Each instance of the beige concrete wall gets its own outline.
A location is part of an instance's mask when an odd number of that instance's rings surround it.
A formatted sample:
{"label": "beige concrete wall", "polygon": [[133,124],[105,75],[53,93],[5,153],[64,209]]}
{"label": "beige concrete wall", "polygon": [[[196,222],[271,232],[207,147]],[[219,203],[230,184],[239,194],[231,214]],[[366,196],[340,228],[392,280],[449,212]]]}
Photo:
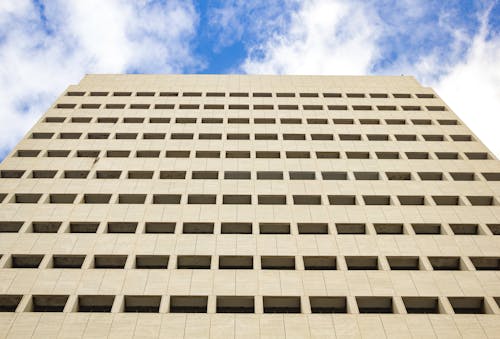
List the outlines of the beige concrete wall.
{"label": "beige concrete wall", "polygon": [[[499,337],[500,257],[500,180],[500,163],[432,89],[423,87],[412,77],[259,76],[215,75],[89,75],[65,91],[0,166],[0,249],[0,305],[14,305],[15,312],[0,312],[0,337],[115,337],[138,336],[197,337]],[[217,296],[251,296],[255,302],[253,314],[217,313]],[[265,314],[264,297],[292,296],[300,299],[300,314]],[[173,313],[171,307],[175,296],[207,296],[205,313]],[[343,297],[347,306],[344,314],[317,314],[308,297]],[[108,313],[79,312],[82,296],[114,296]],[[158,313],[125,313],[132,302],[129,296],[159,296]],[[423,297],[435,297],[439,314],[408,314],[408,300],[421,301]],[[361,297],[387,297],[391,314],[366,314]],[[211,256],[208,269],[184,269],[177,266],[179,256]],[[246,256],[253,264],[253,269],[221,269],[218,261],[225,256]],[[68,295],[59,313],[35,312],[34,303],[56,305],[58,301],[39,299],[39,295]],[[136,262],[146,255],[169,257],[165,269],[146,269]],[[328,257],[336,263],[334,269],[309,270],[307,259],[312,256]],[[457,314],[457,297],[465,297],[465,308],[482,302],[481,314]],[[282,256],[290,269],[267,269],[261,258]],[[99,256],[110,256],[124,268],[99,268]],[[245,223],[246,234],[227,234],[228,223]],[[154,222],[168,223],[168,233],[150,233]],[[279,223],[286,234],[261,234],[273,228],[268,223]],[[414,269],[395,270],[398,260],[409,260]],[[277,205],[262,204],[268,194],[286,203]],[[262,180],[263,172],[281,173],[282,179]],[[338,204],[341,196],[354,196],[356,205]],[[208,235],[197,228],[184,223],[208,223]],[[81,268],[58,268],[72,259],[80,263]],[[89,233],[75,233],[80,223],[88,223]],[[218,179],[192,179],[193,175],[216,175]],[[355,263],[371,265],[371,269],[352,270]],[[209,195],[210,199],[192,205],[198,195]],[[39,268],[22,268],[24,258]],[[383,307],[384,303],[370,298],[368,303]],[[116,157],[117,151],[129,151],[127,157]],[[94,305],[101,298],[86,298]],[[252,95],[256,93],[271,93],[270,97]],[[294,97],[284,96],[277,93],[294,93]],[[237,175],[250,178],[229,179]],[[189,139],[174,139],[180,134]],[[92,203],[93,198],[107,203]],[[223,97],[206,93],[224,93]]]}

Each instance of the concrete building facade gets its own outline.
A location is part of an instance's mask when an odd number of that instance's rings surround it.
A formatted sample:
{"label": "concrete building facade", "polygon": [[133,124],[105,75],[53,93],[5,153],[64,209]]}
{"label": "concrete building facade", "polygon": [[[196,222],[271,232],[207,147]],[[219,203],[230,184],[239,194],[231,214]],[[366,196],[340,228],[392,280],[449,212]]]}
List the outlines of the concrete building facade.
{"label": "concrete building facade", "polygon": [[186,75],[86,75],[78,85],[70,85],[0,165],[0,338],[112,337],[225,338],[386,338],[443,337],[500,338],[500,163],[431,88],[421,86],[413,77]]}

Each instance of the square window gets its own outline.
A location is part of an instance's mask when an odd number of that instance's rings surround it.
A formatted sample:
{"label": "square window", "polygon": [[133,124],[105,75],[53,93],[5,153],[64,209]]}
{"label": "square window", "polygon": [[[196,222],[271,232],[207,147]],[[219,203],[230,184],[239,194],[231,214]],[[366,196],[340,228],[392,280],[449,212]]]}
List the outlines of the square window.
{"label": "square window", "polygon": [[170,313],[207,313],[208,296],[170,296]]}
{"label": "square window", "polygon": [[312,296],[309,299],[312,313],[347,313],[347,304],[346,297],[321,296],[316,297]]}
{"label": "square window", "polygon": [[300,297],[296,296],[264,296],[263,299],[264,313],[301,313],[301,308]]}
{"label": "square window", "polygon": [[254,296],[217,296],[216,301],[216,313],[254,313]]}
{"label": "square window", "polygon": [[393,309],[393,304],[392,297],[372,296],[365,297],[356,297],[356,300],[358,307],[360,313],[395,313]]}

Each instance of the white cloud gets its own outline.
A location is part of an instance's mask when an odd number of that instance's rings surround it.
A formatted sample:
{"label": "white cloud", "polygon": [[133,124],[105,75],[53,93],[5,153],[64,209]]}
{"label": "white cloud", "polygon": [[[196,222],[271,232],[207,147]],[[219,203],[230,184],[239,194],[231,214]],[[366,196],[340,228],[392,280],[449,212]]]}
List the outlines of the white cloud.
{"label": "white cloud", "polygon": [[355,6],[345,1],[314,0],[305,2],[299,10],[292,15],[289,27],[285,32],[275,34],[261,44],[255,46],[241,67],[245,73],[276,74],[334,74],[338,75],[351,74],[367,74],[378,52],[375,40],[379,33],[376,17],[369,15],[369,7],[359,3]]}
{"label": "white cloud", "polygon": [[482,27],[474,38],[464,59],[451,67],[445,76],[431,84],[445,101],[486,145],[500,158],[500,139],[498,129],[500,125],[500,36],[488,37],[487,15],[482,20]]}
{"label": "white cloud", "polygon": [[[310,0],[304,2],[292,15],[288,29],[272,34],[252,48],[249,55],[240,67],[243,72],[262,74],[304,74],[363,75],[373,73],[414,75],[423,85],[433,87],[446,102],[496,155],[500,158],[500,140],[497,129],[500,124],[500,35],[491,36],[487,20],[492,7],[484,9],[479,8],[481,29],[476,33],[463,23],[456,12],[445,6],[440,8],[430,4],[426,9],[421,3],[408,0],[403,2],[381,1],[365,2],[336,0]],[[385,60],[393,52],[392,60]]]}
{"label": "white cloud", "polygon": [[71,83],[77,83],[85,73],[120,73],[128,70],[146,72],[180,72],[201,66],[191,53],[190,43],[195,35],[198,17],[191,1],[170,1],[165,4],[145,1],[97,0],[75,1],[43,1],[43,16],[33,2],[24,0],[7,0],[0,3],[0,94],[0,106],[2,110],[0,117],[0,143],[3,151],[11,149],[23,135],[46,110],[54,99]]}

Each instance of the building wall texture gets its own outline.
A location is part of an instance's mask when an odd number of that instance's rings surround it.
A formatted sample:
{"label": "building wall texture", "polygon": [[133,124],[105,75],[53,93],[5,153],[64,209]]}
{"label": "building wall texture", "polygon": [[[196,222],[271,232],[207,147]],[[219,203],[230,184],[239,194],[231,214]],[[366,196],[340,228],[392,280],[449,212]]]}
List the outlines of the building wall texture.
{"label": "building wall texture", "polygon": [[500,338],[500,163],[431,88],[421,86],[413,77],[186,75],[86,75],[78,85],[70,85],[0,165],[0,337],[17,338],[96,337],[241,338],[396,338],[437,337]]}

